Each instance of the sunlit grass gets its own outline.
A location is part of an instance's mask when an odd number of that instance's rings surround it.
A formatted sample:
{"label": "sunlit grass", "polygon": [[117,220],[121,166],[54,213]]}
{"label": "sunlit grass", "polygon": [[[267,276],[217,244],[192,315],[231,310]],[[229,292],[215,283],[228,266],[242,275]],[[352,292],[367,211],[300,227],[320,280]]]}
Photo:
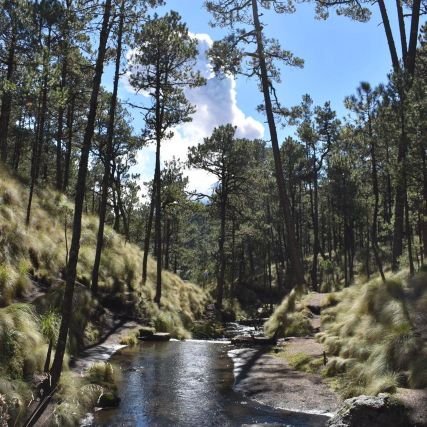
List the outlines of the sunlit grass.
{"label": "sunlit grass", "polygon": [[[2,170],[0,174],[0,308],[0,333],[0,394],[3,398],[14,423],[32,396],[28,384],[33,374],[42,372],[46,358],[49,338],[56,338],[55,330],[58,326],[58,319],[53,313],[60,312],[64,287],[63,280],[67,256],[71,241],[73,205],[64,195],[47,188],[37,189],[33,202],[30,227],[24,226],[28,196],[28,188]],[[94,299],[89,289],[95,252],[98,217],[85,215],[83,219],[80,253],[74,299],[74,308],[67,349],[71,353],[76,353],[85,346],[98,342],[110,323],[107,312],[102,304],[107,298],[126,314],[142,318],[162,331],[170,332],[176,338],[187,338],[191,336],[190,330],[193,321],[201,316],[208,301],[207,293],[197,286],[183,281],[171,272],[162,272],[162,304],[160,309],[153,301],[155,291],[156,273],[155,262],[149,257],[148,278],[145,286],[141,285],[142,251],[135,245],[128,243],[107,225],[105,231],[105,243],[102,255],[99,279],[99,299]],[[69,395],[54,412],[57,425],[75,425],[85,406],[85,395],[91,402],[93,393],[87,391],[88,383],[66,382],[69,377],[65,375],[61,385],[64,395]],[[47,294],[35,301],[36,312],[30,305],[15,304],[34,289],[31,280],[42,283],[49,288]],[[138,341],[135,332],[121,339],[129,345]]]}
{"label": "sunlit grass", "polygon": [[425,291],[413,301],[409,298],[411,280],[406,285],[400,279],[391,279],[384,283],[376,279],[365,284],[356,285],[345,290],[338,294],[338,303],[322,312],[322,318],[325,331],[318,335],[318,339],[323,343],[330,358],[326,370],[327,376],[343,375],[338,387],[345,396],[351,396],[362,392],[370,394],[395,391],[397,386],[405,386],[420,388],[427,386],[427,377],[426,346],[415,329],[412,319],[420,309],[417,305],[424,297]]}

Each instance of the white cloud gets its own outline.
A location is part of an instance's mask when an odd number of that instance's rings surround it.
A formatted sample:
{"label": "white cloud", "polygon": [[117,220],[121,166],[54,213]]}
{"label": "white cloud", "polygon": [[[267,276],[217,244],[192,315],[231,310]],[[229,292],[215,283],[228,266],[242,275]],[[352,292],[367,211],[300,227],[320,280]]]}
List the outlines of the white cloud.
{"label": "white cloud", "polygon": [[[213,74],[208,60],[206,56],[206,52],[213,42],[208,34],[192,34],[199,41],[199,53],[196,67],[207,80],[207,84],[201,87],[186,90],[186,95],[189,101],[196,106],[197,111],[193,116],[193,121],[176,127],[172,140],[163,142],[161,155],[162,161],[168,161],[175,157],[185,161],[187,157],[188,148],[203,142],[203,138],[210,136],[214,128],[224,124],[230,123],[237,127],[236,136],[251,139],[262,138],[264,134],[264,125],[252,117],[246,115],[239,107],[237,103],[236,81],[232,77],[218,78]],[[215,182],[215,177],[205,172],[197,170],[186,170],[190,180],[189,189],[209,193],[212,186]],[[137,169],[141,174],[143,182],[152,179],[154,171],[154,147],[153,145],[142,150],[138,158],[140,163]],[[130,89],[129,85],[124,83],[124,88]]]}

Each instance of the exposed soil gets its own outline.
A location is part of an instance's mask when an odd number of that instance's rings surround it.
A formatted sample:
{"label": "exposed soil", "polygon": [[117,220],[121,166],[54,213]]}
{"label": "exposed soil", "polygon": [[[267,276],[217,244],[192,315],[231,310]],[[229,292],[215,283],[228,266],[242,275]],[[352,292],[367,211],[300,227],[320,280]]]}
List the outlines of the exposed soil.
{"label": "exposed soil", "polygon": [[408,412],[411,420],[416,426],[427,426],[427,389],[419,390],[410,389],[398,388],[397,392],[395,396],[397,398],[408,408]]}
{"label": "exposed soil", "polygon": [[[234,362],[235,384],[235,389],[256,400],[263,404],[290,411],[330,415],[337,409],[340,403],[340,398],[323,382],[323,378],[319,375],[305,373],[293,369],[284,359],[277,357],[270,353],[270,348],[252,349],[245,348],[232,350],[228,353]],[[319,352],[312,343],[304,342],[304,349]],[[302,352],[301,348],[298,352]]]}
{"label": "exposed soil", "polygon": [[[283,358],[275,356],[271,351],[271,347],[256,348],[242,348],[231,350],[229,354],[234,363],[235,389],[256,400],[263,404],[290,411],[330,415],[337,410],[341,402],[340,398],[335,392],[331,390],[320,375],[302,372],[295,369]],[[324,347],[311,336],[302,338],[293,337],[279,340],[278,346],[283,347],[288,355],[304,353],[309,356],[318,357],[323,355]],[[326,295],[313,293],[304,301],[312,313],[311,323],[314,331],[318,331],[320,327],[320,319],[321,303]]]}

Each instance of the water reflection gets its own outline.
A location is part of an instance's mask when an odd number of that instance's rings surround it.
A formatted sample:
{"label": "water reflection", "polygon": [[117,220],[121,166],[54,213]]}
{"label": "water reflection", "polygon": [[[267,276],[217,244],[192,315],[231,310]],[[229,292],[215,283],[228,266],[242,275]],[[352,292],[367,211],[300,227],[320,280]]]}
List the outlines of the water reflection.
{"label": "water reflection", "polygon": [[299,414],[292,414],[282,411],[275,411],[247,400],[232,390],[233,381],[232,364],[226,353],[230,347],[226,344],[186,341],[188,342],[144,343],[135,349],[125,349],[113,358],[113,362],[122,370],[122,376],[119,386],[122,401],[120,407],[116,409],[98,412],[95,417],[93,426],[154,426],[239,426],[243,424],[274,423],[281,425],[304,426],[318,426],[323,424],[324,418]]}

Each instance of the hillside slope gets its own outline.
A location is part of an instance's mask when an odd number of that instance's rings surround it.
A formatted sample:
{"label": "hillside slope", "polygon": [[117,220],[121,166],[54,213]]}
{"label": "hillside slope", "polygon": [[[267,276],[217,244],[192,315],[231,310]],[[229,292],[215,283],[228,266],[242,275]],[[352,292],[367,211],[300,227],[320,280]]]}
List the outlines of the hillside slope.
{"label": "hillside slope", "polygon": [[[65,196],[49,189],[40,189],[34,198],[30,226],[26,227],[25,222],[28,191],[21,182],[3,171],[0,174],[0,421],[3,409],[7,407],[12,419],[20,418],[19,414],[31,398],[31,383],[43,370],[48,347],[49,335],[46,331],[46,320],[51,312],[59,312],[64,284],[62,279],[71,238],[72,204]],[[70,353],[76,353],[84,347],[96,343],[113,323],[112,319],[117,316],[134,317],[145,323],[153,325],[157,330],[170,332],[177,338],[190,337],[190,329],[194,320],[200,317],[208,301],[208,295],[196,285],[184,282],[178,276],[166,271],[162,274],[163,294],[161,310],[153,302],[155,290],[155,262],[149,259],[147,284],[141,286],[142,251],[135,245],[126,243],[124,239],[107,226],[105,232],[105,246],[101,261],[98,299],[93,298],[89,289],[90,280],[95,251],[98,217],[84,215],[74,306],[74,317],[71,325],[68,349]]]}

